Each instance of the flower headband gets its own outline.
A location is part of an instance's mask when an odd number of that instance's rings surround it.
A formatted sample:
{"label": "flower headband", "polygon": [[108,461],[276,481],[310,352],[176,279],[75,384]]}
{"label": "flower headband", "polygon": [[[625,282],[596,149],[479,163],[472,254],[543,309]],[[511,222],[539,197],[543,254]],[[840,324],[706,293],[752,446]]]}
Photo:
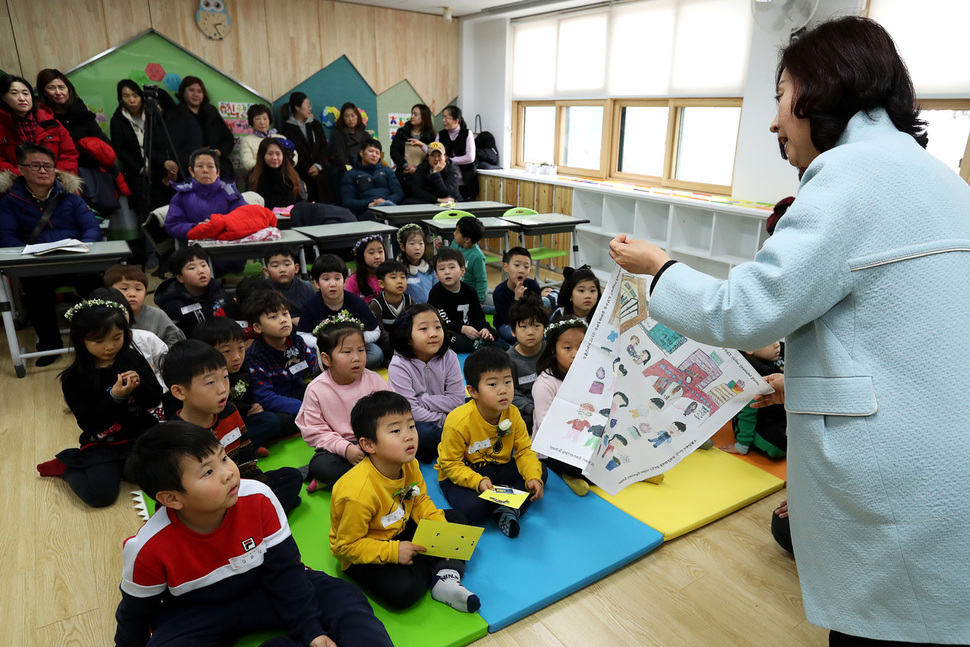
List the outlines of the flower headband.
{"label": "flower headband", "polygon": [[551,324],[546,328],[545,332],[547,336],[551,333],[560,328],[580,326],[585,330],[588,328],[588,324],[584,319],[576,318],[566,318]]}
{"label": "flower headband", "polygon": [[424,231],[417,223],[408,223],[399,229],[396,235],[397,242],[400,244],[404,244],[412,231],[415,230],[420,231],[423,236]]}
{"label": "flower headband", "polygon": [[313,334],[314,336],[318,335],[321,331],[330,326],[343,323],[351,323],[363,331],[365,327],[363,323],[358,319],[354,317],[346,310],[342,310],[335,315],[325,319],[313,329]]}
{"label": "flower headband", "polygon": [[383,236],[379,234],[374,234],[361,238],[353,247],[353,252],[355,255],[358,251],[358,249],[365,248],[371,242],[378,241],[383,242]]}
{"label": "flower headband", "polygon": [[101,299],[87,299],[89,300],[84,300],[72,307],[65,313],[65,318],[69,321],[80,311],[87,308],[99,306],[106,307],[115,308],[119,310],[123,313],[127,314],[127,308],[120,303],[113,301]]}

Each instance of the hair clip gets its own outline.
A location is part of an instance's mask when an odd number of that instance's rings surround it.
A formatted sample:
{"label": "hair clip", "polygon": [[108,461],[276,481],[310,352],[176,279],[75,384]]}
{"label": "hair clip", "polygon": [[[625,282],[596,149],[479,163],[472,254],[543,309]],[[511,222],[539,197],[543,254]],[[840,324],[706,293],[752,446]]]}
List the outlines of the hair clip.
{"label": "hair clip", "polygon": [[321,331],[330,326],[345,323],[351,323],[363,331],[365,328],[364,324],[358,319],[354,317],[346,310],[341,310],[340,312],[320,322],[313,330],[313,336],[318,335]]}
{"label": "hair clip", "polygon": [[127,313],[127,308],[123,305],[117,302],[101,299],[88,299],[82,301],[69,309],[65,314],[65,318],[69,321],[79,312],[84,309],[97,306],[114,308],[119,310],[123,313]]}

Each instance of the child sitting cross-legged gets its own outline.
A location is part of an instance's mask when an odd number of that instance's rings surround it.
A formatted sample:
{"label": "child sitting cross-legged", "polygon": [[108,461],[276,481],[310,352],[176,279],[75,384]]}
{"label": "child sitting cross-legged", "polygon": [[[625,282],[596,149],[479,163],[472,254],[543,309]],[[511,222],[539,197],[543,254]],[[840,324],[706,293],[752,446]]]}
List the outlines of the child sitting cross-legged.
{"label": "child sitting cross-legged", "polygon": [[351,422],[356,439],[366,455],[334,486],[331,507],[330,548],[347,575],[371,591],[391,609],[404,609],[414,605],[430,587],[432,598],[463,612],[476,612],[480,607],[480,599],[460,584],[465,565],[464,561],[422,555],[426,548],[411,542],[419,521],[426,519],[465,524],[465,517],[455,510],[439,511],[429,497],[423,476],[414,457],[420,444],[408,401],[399,394],[383,391],[362,398],[351,411]]}
{"label": "child sitting cross-legged", "polygon": [[465,402],[465,392],[458,356],[450,349],[451,333],[447,329],[439,312],[434,306],[426,303],[412,305],[396,320],[390,337],[395,351],[388,368],[388,378],[393,390],[406,398],[411,406],[420,440],[417,456],[419,461],[429,463],[436,458],[446,416]]}
{"label": "child sitting cross-legged", "polygon": [[264,258],[263,274],[270,280],[273,288],[284,295],[290,303],[293,315],[294,323],[298,324],[299,316],[304,304],[315,295],[315,290],[309,282],[299,277],[301,270],[298,250],[291,248],[284,248],[268,252]]}
{"label": "child sitting cross-legged", "polygon": [[533,413],[535,406],[532,396],[532,388],[537,376],[537,364],[540,355],[545,348],[544,334],[548,320],[548,312],[536,296],[529,294],[511,305],[508,312],[508,324],[512,331],[516,342],[507,352],[515,369],[515,394],[512,402],[518,409],[530,431],[533,427]]}
{"label": "child sitting cross-legged", "polygon": [[407,281],[407,294],[413,298],[415,303],[422,303],[427,302],[430,289],[435,284],[437,280],[434,268],[425,258],[426,238],[425,230],[419,225],[415,223],[409,223],[399,229],[396,236],[401,252],[399,259],[405,264],[408,276]]}
{"label": "child sitting cross-legged", "polygon": [[314,352],[293,328],[289,313],[289,304],[284,296],[274,290],[260,290],[249,296],[243,304],[247,319],[257,337],[250,347],[248,353],[255,400],[265,410],[279,413],[283,422],[286,415],[295,418],[299,412],[307,382],[317,371],[317,360]]}
{"label": "child sitting cross-legged", "polygon": [[368,306],[374,316],[378,320],[381,331],[380,344],[386,358],[390,358],[393,351],[390,346],[389,331],[393,329],[395,321],[403,311],[414,303],[412,297],[406,293],[407,285],[407,270],[403,263],[395,260],[381,262],[376,272],[380,292],[369,302]]}
{"label": "child sitting cross-legged", "polygon": [[230,387],[226,359],[222,353],[210,345],[198,340],[186,340],[176,343],[166,356],[162,366],[163,377],[171,393],[182,405],[174,417],[210,430],[217,438],[229,457],[237,464],[243,477],[265,482],[273,491],[287,513],[301,504],[302,475],[295,468],[285,467],[264,473],[257,465],[256,446],[252,444],[245,424],[237,409],[229,400]]}
{"label": "child sitting cross-legged", "polygon": [[158,336],[168,347],[185,338],[184,334],[164,311],[157,307],[145,304],[148,288],[148,278],[138,266],[129,264],[118,264],[106,270],[104,276],[104,285],[119,291],[124,295],[131,307],[134,318],[131,326],[132,330],[143,330],[151,332]]}
{"label": "child sitting cross-legged", "polygon": [[[197,326],[193,332],[193,338],[208,344],[223,354],[226,360],[230,386],[229,401],[235,406],[246,425],[251,442],[257,447],[257,456],[264,457],[269,455],[266,445],[276,438],[300,433],[291,416],[283,416],[265,409],[256,401],[247,355],[247,339],[244,329],[234,320],[227,317],[218,317]],[[284,425],[283,417],[287,418],[288,425]]]}
{"label": "child sitting cross-legged", "polygon": [[378,374],[366,369],[366,353],[361,322],[343,311],[319,324],[315,332],[320,359],[326,370],[311,382],[307,389],[296,421],[307,444],[317,450],[308,466],[313,479],[307,489],[309,493],[324,485],[332,485],[365,456],[356,442],[350,422],[351,410],[360,398],[380,390],[390,390],[387,382]]}
{"label": "child sitting cross-legged", "polygon": [[204,320],[225,315],[224,307],[230,299],[219,280],[213,278],[209,254],[199,246],[188,246],[174,252],[170,261],[174,277],[163,281],[156,290],[155,302],[183,332],[186,336],[190,336],[195,325]]}
{"label": "child sitting cross-legged", "polygon": [[503,270],[508,278],[495,287],[492,295],[495,309],[493,323],[501,338],[510,344],[515,341],[514,328],[508,320],[509,311],[512,305],[518,302],[527,295],[541,296],[543,292],[551,291],[551,288],[541,289],[537,281],[528,277],[533,267],[530,251],[523,247],[511,247],[503,256]]}
{"label": "child sitting cross-legged", "polygon": [[[505,535],[513,539],[519,535],[519,518],[531,504],[542,499],[546,472],[532,448],[526,427],[512,400],[514,389],[511,362],[507,354],[496,348],[482,348],[471,355],[465,360],[464,375],[471,401],[457,408],[447,416],[439,448],[438,469],[441,489],[452,507],[462,512],[473,525],[491,516]],[[496,485],[532,491],[533,495],[518,509],[493,503],[478,497],[483,491],[494,489]]]}
{"label": "child sitting cross-legged", "polygon": [[364,336],[368,368],[379,368],[383,363],[385,355],[377,343],[380,339],[381,331],[377,320],[361,297],[346,290],[345,285],[348,274],[347,265],[335,254],[321,254],[314,262],[311,268],[311,278],[319,289],[319,295],[311,298],[304,304],[298,327],[300,331],[310,333],[324,320],[335,315],[344,310],[364,324]]}
{"label": "child sitting cross-legged", "polygon": [[353,250],[356,265],[356,269],[346,280],[345,289],[353,294],[361,297],[367,304],[380,292],[379,280],[376,273],[378,268],[385,260],[385,249],[382,234],[367,235],[355,243]]}
{"label": "child sitting cross-legged", "polygon": [[430,290],[428,302],[439,309],[449,329],[455,333],[454,350],[459,353],[470,353],[477,347],[477,342],[494,344],[505,350],[508,346],[504,341],[495,338],[495,331],[489,325],[474,288],[462,281],[465,271],[465,258],[459,251],[447,248],[439,251],[434,260],[438,283]]}
{"label": "child sitting cross-legged", "polygon": [[229,645],[254,632],[283,629],[290,634],[264,644],[327,647],[338,645],[391,646],[392,642],[361,591],[349,583],[304,566],[280,502],[266,485],[243,477],[212,432],[187,422],[175,421],[154,427],[139,439],[126,466],[126,475],[159,504],[153,517],[124,545],[120,603],[116,612],[117,628],[113,644],[122,647],[151,645]]}

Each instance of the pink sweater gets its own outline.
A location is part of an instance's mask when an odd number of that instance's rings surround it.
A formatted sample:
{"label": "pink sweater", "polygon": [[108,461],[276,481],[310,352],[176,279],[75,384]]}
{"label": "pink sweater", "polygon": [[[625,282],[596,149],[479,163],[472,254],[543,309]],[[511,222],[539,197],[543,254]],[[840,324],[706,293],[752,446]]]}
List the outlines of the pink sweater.
{"label": "pink sweater", "polygon": [[390,390],[389,384],[375,372],[365,369],[358,380],[349,385],[339,385],[333,380],[329,369],[317,377],[308,385],[296,422],[306,443],[316,449],[322,449],[340,456],[345,456],[346,449],[355,439],[350,422],[350,412],[360,398],[381,390]]}
{"label": "pink sweater", "polygon": [[533,438],[549,410],[555,397],[564,382],[555,377],[547,370],[541,373],[533,383],[532,390],[532,395],[535,406],[533,412]]}
{"label": "pink sweater", "polygon": [[374,293],[366,296],[362,294],[359,288],[356,273],[351,273],[345,282],[345,289],[350,292],[359,296],[367,303],[370,303],[381,291],[380,285],[376,276],[368,276],[367,281],[368,283],[374,291]]}

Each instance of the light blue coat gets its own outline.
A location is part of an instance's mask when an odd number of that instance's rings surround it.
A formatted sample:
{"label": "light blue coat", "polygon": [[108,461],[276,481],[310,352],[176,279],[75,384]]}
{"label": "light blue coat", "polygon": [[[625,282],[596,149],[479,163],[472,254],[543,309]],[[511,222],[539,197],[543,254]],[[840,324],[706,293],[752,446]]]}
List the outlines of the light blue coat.
{"label": "light blue coat", "polygon": [[697,341],[751,350],[787,336],[786,381],[789,445],[788,466],[791,527],[807,617],[814,624],[853,635],[909,642],[970,643],[970,411],[965,371],[970,365],[970,188],[955,173],[923,150],[910,136],[897,131],[883,110],[854,115],[836,147],[818,156],[806,171],[796,200],[753,261],[734,268],[726,281],[717,280],[677,263],[658,279],[649,307],[653,318]]}

